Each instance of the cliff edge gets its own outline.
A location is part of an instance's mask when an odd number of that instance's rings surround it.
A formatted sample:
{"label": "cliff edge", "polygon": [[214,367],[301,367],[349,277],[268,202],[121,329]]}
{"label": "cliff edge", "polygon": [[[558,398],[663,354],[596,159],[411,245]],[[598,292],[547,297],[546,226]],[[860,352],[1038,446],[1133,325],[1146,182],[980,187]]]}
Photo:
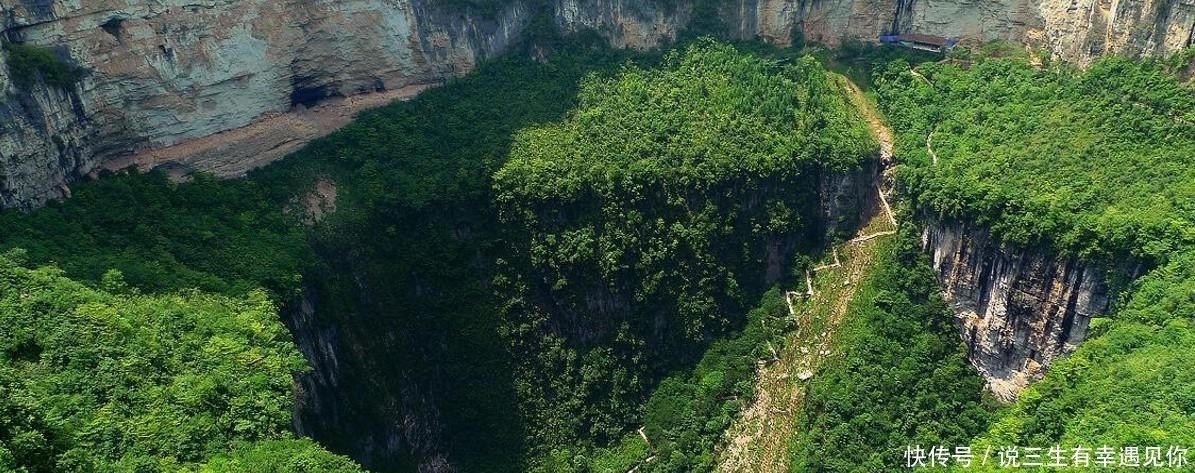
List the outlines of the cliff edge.
{"label": "cliff edge", "polygon": [[[135,165],[146,168],[169,163],[231,177],[285,155],[300,145],[350,121],[357,111],[418,92],[418,86],[437,83],[470,70],[478,61],[504,53],[526,35],[529,22],[537,15],[549,15],[561,30],[594,29],[616,47],[649,48],[674,38],[698,12],[692,3],[671,5],[623,0],[498,1],[485,11],[434,0],[343,0],[330,2],[227,0],[137,2],[130,0],[0,0],[0,26],[7,46],[0,69],[0,206],[30,208],[69,193],[68,183],[95,171]],[[900,0],[743,0],[720,3],[717,11],[732,36],[788,44],[795,29],[807,38],[833,44],[845,37],[873,38],[890,30],[956,36],[973,43],[1002,37],[1051,51],[1057,56],[1083,64],[1102,54],[1162,55],[1192,44],[1195,27],[1195,0],[1000,0],[996,2]],[[69,81],[49,81],[35,68],[13,66],[21,61],[13,47],[34,48],[79,73]]]}

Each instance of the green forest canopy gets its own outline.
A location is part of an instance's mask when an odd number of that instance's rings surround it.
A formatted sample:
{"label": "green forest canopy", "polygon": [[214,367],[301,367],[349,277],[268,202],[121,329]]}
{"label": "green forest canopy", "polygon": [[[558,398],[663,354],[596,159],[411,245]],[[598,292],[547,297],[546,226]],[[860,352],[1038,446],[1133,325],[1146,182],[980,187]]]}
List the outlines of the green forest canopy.
{"label": "green forest canopy", "polygon": [[[0,472],[182,471],[199,468],[206,472],[248,472],[236,465],[280,450],[334,467],[322,471],[359,472],[350,461],[334,456],[311,442],[291,441],[292,375],[306,366],[277,315],[276,308],[261,290],[237,299],[191,291],[173,295],[142,295],[128,288],[119,272],[105,274],[101,289],[90,288],[67,278],[56,268],[25,269],[11,259],[24,257],[18,251],[0,257],[0,377]],[[214,455],[227,455],[233,458],[202,466]]]}
{"label": "green forest canopy", "polygon": [[[1032,67],[1024,59],[983,59],[969,68],[949,63],[927,63],[917,67],[923,79],[912,74],[907,63],[894,61],[876,75],[875,82],[880,104],[899,135],[904,181],[915,206],[948,218],[965,218],[990,228],[1003,241],[1024,246],[1042,244],[1082,258],[1109,260],[1131,255],[1162,263],[1180,249],[1195,246],[1195,94],[1189,84],[1181,84],[1161,60],[1132,61],[1120,58],[1104,58],[1082,72],[1064,64],[1044,69]],[[941,160],[938,166],[931,166],[928,145]]]}
{"label": "green forest canopy", "polygon": [[[350,461],[290,435],[291,373],[304,369],[262,286],[281,299],[292,296],[318,257],[284,204],[316,175],[331,174],[341,187],[343,220],[314,243],[364,257],[406,252],[373,277],[384,282],[408,266],[436,267],[427,274],[459,285],[473,268],[444,271],[447,259],[433,251],[497,206],[544,273],[535,275],[560,291],[630,269],[638,272],[629,291],[646,300],[676,302],[681,337],[700,339],[696,368],[672,372],[649,399],[643,334],[617,328],[616,342],[584,353],[558,338],[538,347],[512,344],[557,391],[540,436],[562,431],[580,438],[561,437],[530,466],[615,470],[638,462],[648,450],[627,425],[640,418],[668,456],[654,466],[663,472],[708,468],[713,444],[750,392],[751,358],[770,335],[758,323],[783,308],[774,290],[748,318],[743,316],[764,285],[748,283],[741,268],[759,268],[758,250],[740,243],[808,230],[809,181],[818,169],[847,170],[876,148],[861,121],[812,59],[783,63],[709,44],[672,55],[661,71],[628,66],[616,77],[586,79],[577,111],[559,123],[535,126],[514,136],[513,161],[502,166],[514,130],[554,119],[573,102],[571,78],[583,67],[558,57],[546,67],[508,61],[413,101],[388,107],[246,181],[170,184],[161,176],[114,176],[76,189],[76,198],[30,215],[0,213],[5,247],[24,246],[35,265],[57,260],[62,269],[22,267],[18,252],[0,261],[0,471],[69,471],[196,470],[205,472],[360,471]],[[973,68],[941,63],[918,66],[928,84],[897,60],[875,78],[880,103],[899,134],[903,181],[919,209],[987,224],[1008,243],[1047,244],[1082,258],[1134,255],[1158,264],[1110,319],[1093,323],[1089,341],[1033,388],[976,442],[1138,444],[1191,442],[1193,402],[1191,358],[1193,307],[1193,104],[1190,86],[1179,84],[1160,62],[1107,59],[1082,72],[1062,67],[1042,70],[1008,59],[979,61]],[[869,283],[874,296],[861,299],[851,317],[886,328],[853,327],[851,342],[863,348],[814,383],[809,433],[817,440],[798,444],[796,460],[831,466],[844,457],[805,455],[831,438],[847,452],[891,450],[904,439],[963,439],[986,422],[977,410],[972,373],[959,374],[959,355],[926,278],[903,247]],[[968,421],[929,432],[876,428],[854,438],[828,420],[872,404],[890,419],[903,410],[925,419],[961,405]],[[463,335],[453,354],[493,344],[495,320],[478,314],[419,322],[418,330]],[[925,360],[926,366],[898,365],[909,389],[889,398],[876,387],[900,358]],[[399,297],[401,304],[468,312],[473,308],[450,298]],[[463,254],[493,254],[493,233],[458,242]],[[483,396],[473,385],[453,386],[448,413]],[[778,197],[755,210],[729,206],[758,190]],[[473,413],[452,421],[489,426],[507,418]],[[493,439],[484,452],[503,452],[523,439]],[[505,319],[502,333],[518,335],[523,319]],[[931,167],[925,141],[929,134],[942,165]],[[906,327],[916,343],[901,344],[892,327]],[[476,374],[477,368],[448,367],[450,373]],[[434,229],[420,240],[402,231]],[[748,214],[749,226],[727,217]],[[709,300],[735,299],[721,308]],[[706,192],[720,199],[692,200]]]}
{"label": "green forest canopy", "polygon": [[811,56],[785,63],[738,52],[734,47],[707,42],[670,55],[660,70],[626,66],[615,80],[591,77],[580,87],[578,107],[565,122],[521,131],[514,144],[511,159],[496,175],[499,203],[516,204],[522,199],[570,201],[581,198],[581,192],[593,192],[609,200],[615,192],[632,192],[631,198],[654,186],[704,190],[719,182],[741,176],[754,178],[799,172],[813,163],[838,171],[854,168],[876,149],[876,143],[842,91],[826,75],[825,71]]}
{"label": "green forest canopy", "polygon": [[[496,284],[506,301],[504,324],[520,364],[519,382],[532,445],[544,451],[588,444],[608,445],[639,422],[646,396],[664,375],[694,365],[708,344],[744,327],[749,307],[775,279],[789,271],[794,254],[819,246],[823,238],[817,182],[825,174],[858,168],[878,147],[844,93],[812,57],[789,62],[768,59],[708,40],[669,54],[658,69],[625,66],[614,78],[590,77],[581,84],[577,108],[562,122],[521,130],[515,137],[508,162],[494,175],[495,198],[514,250]],[[768,281],[764,269],[769,263],[778,268]]]}
{"label": "green forest canopy", "polygon": [[[489,278],[498,230],[491,204],[492,174],[502,162],[514,131],[532,124],[558,120],[575,102],[577,82],[584,72],[617,66],[628,54],[582,44],[553,56],[551,65],[513,56],[485,63],[474,73],[423,93],[417,100],[395,103],[362,114],[352,125],[308,145],[292,157],[251,173],[248,179],[220,180],[199,174],[187,183],[173,183],[162,173],[119,172],[73,186],[73,197],[30,213],[0,211],[0,251],[21,247],[32,265],[52,264],[71,278],[91,286],[100,285],[109,269],[118,269],[127,285],[149,295],[198,290],[237,299],[264,289],[284,310],[304,291],[317,298],[314,320],[337,329],[336,341],[369,351],[371,359],[341,359],[338,388],[350,393],[341,400],[345,414],[339,422],[305,423],[328,449],[355,454],[372,447],[358,435],[363,431],[393,432],[397,407],[380,399],[411,384],[436,384],[435,406],[442,414],[445,450],[462,470],[521,471],[523,440],[511,389],[509,358],[498,335],[498,317],[483,283]],[[295,206],[318,179],[333,183],[338,188],[337,211],[315,227],[304,227]],[[219,466],[253,465],[289,450],[252,444],[222,457]],[[373,464],[403,472],[411,459],[401,448],[372,457]],[[411,367],[404,371],[371,369],[370,363]],[[409,335],[398,342],[378,334]],[[362,294],[363,286],[391,288]]]}
{"label": "green forest canopy", "polygon": [[[989,228],[1006,243],[1051,249],[1115,269],[1128,257],[1153,270],[1129,286],[1108,317],[1093,320],[1087,340],[1072,355],[1054,362],[1044,379],[1030,386],[987,432],[971,442],[976,449],[993,445],[1150,447],[1191,446],[1195,441],[1195,365],[1191,365],[1195,317],[1195,136],[1195,89],[1175,77],[1175,61],[1103,58],[1084,72],[1064,65],[1036,69],[1023,59],[983,59],[969,67],[948,63],[919,65],[920,78],[910,72],[908,63],[896,61],[876,73],[877,96],[899,134],[902,179],[916,208],[941,218],[973,220]],[[940,162],[933,166],[930,145]]]}

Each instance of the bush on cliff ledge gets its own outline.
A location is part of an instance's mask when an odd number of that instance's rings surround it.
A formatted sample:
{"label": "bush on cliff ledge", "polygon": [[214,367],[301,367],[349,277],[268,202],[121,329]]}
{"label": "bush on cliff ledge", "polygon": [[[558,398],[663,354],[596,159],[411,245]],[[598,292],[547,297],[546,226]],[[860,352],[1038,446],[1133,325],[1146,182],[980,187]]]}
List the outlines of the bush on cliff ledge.
{"label": "bush on cliff ledge", "polygon": [[11,43],[7,43],[4,47],[9,68],[10,78],[17,86],[28,90],[39,79],[50,85],[63,89],[71,89],[83,76],[84,70],[63,58],[51,48],[33,45]]}

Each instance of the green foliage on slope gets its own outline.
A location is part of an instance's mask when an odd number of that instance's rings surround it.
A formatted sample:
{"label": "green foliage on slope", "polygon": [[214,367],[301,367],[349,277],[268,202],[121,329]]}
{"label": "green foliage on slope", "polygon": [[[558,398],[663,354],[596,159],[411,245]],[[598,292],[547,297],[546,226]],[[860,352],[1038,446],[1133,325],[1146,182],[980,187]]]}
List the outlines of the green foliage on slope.
{"label": "green foliage on slope", "polygon": [[574,201],[588,191],[605,200],[633,200],[665,186],[666,197],[683,189],[709,190],[727,180],[797,173],[812,163],[839,171],[853,168],[877,146],[841,91],[836,88],[813,58],[803,58],[792,63],[780,63],[740,53],[733,48],[706,41],[668,56],[661,70],[625,67],[616,80],[590,78],[580,87],[580,104],[567,122],[523,131],[516,140],[511,160],[496,175],[499,202],[525,212],[534,205],[517,203],[520,199]]}
{"label": "green foliage on slope", "polygon": [[[348,356],[338,359],[342,422],[305,422],[331,450],[361,454],[378,435],[391,435],[405,408],[394,396],[406,389],[434,393],[420,409],[444,425],[438,441],[454,465],[465,471],[521,471],[524,438],[512,389],[510,359],[498,334],[499,319],[488,285],[499,240],[491,177],[504,160],[514,131],[529,125],[557,120],[574,104],[578,80],[587,71],[618,64],[627,55],[579,42],[576,51],[552,56],[550,65],[514,57],[484,64],[474,74],[424,92],[415,101],[395,103],[363,114],[353,124],[304,148],[289,159],[255,171],[247,179],[219,181],[203,176],[179,185],[158,174],[119,173],[73,186],[74,197],[31,213],[0,211],[0,248],[26,247],[29,260],[39,264],[56,263],[69,277],[100,286],[108,269],[119,269],[127,285],[146,293],[173,293],[191,288],[240,298],[264,286],[288,319],[301,307],[300,294],[314,307],[315,330],[328,330],[340,354],[366,349],[371,358]],[[311,228],[300,226],[303,197],[320,178],[337,186],[336,211]],[[237,469],[274,453],[254,446],[213,467]],[[410,452],[373,459],[393,472],[412,469]]]}
{"label": "green foliage on slope", "polygon": [[[900,132],[900,152],[907,164],[901,174],[917,207],[939,216],[972,220],[992,228],[1005,243],[1059,250],[1063,254],[1113,265],[1127,256],[1153,270],[1127,288],[1110,316],[1093,320],[1087,340],[1072,355],[1054,362],[1044,379],[1030,386],[987,432],[971,442],[972,446],[1072,447],[1190,447],[1195,440],[1195,390],[1189,388],[1195,372],[1190,366],[1195,302],[1195,166],[1195,90],[1175,77],[1186,57],[1138,62],[1106,57],[1082,72],[1059,65],[1038,70],[1019,59],[981,59],[969,69],[948,63],[918,66],[924,80],[909,73],[908,65],[896,61],[875,78],[881,102]],[[941,163],[931,166],[925,141],[932,132],[932,147]]]}
{"label": "green foliage on slope", "polygon": [[0,226],[6,230],[0,238],[0,249],[22,248],[28,252],[29,259],[40,264],[54,262],[73,278],[97,283],[109,269],[118,269],[130,285],[149,292],[191,289],[237,296],[263,286],[286,298],[299,288],[300,274],[311,265],[311,254],[296,216],[285,213],[285,203],[267,199],[266,186],[251,180],[224,182],[203,175],[186,184],[174,184],[162,173],[145,174],[107,173],[100,179],[76,187],[70,200],[52,203],[29,214],[12,211],[0,212]]}
{"label": "green foliage on slope", "polygon": [[587,50],[579,45],[580,52],[555,55],[547,65],[524,59],[506,59],[486,64],[474,74],[421,94],[417,100],[393,104],[366,114],[336,134],[311,144],[291,159],[256,174],[252,179],[276,184],[294,179],[300,184],[277,186],[281,199],[309,183],[312,175],[326,175],[339,186],[337,211],[315,230],[320,269],[312,278],[321,302],[316,307],[317,317],[359,346],[343,346],[344,350],[366,349],[370,363],[342,368],[341,390],[359,395],[345,403],[352,408],[350,421],[331,428],[320,437],[343,452],[359,448],[361,430],[392,429],[393,419],[403,412],[375,397],[412,385],[435,392],[432,405],[444,426],[441,437],[451,461],[463,471],[522,471],[524,434],[513,390],[511,356],[499,335],[501,320],[490,285],[497,256],[506,252],[493,203],[492,174],[504,163],[514,132],[524,127],[557,120],[575,103],[576,86],[583,73],[615,64],[624,57],[605,49]]}
{"label": "green foliage on slope", "polygon": [[[25,472],[170,471],[196,466],[235,443],[287,438],[290,432],[293,375],[305,366],[264,292],[255,292],[237,300],[195,292],[148,296],[129,291],[116,271],[105,275],[104,286],[119,292],[92,289],[64,277],[55,268],[24,269],[5,257],[0,262],[0,363],[0,469]],[[321,450],[308,446],[306,456],[334,458]]]}
{"label": "green foliage on slope", "polygon": [[519,380],[533,443],[547,448],[594,442],[599,446],[614,441],[638,420],[643,397],[662,375],[693,364],[709,342],[743,326],[747,305],[787,269],[796,251],[820,244],[823,233],[817,206],[819,176],[856,167],[877,146],[841,92],[810,57],[789,64],[764,59],[706,41],[667,57],[659,70],[626,66],[616,78],[589,78],[581,87],[579,105],[564,122],[525,130],[516,136],[509,160],[495,176],[496,197],[514,252],[504,259],[497,287],[505,296],[506,327],[519,363]]}
{"label": "green foliage on slope", "polygon": [[215,456],[207,463],[197,469],[195,473],[335,473],[364,473],[362,469],[347,458],[329,453],[313,441],[305,439],[275,440],[238,444],[228,453]]}
{"label": "green foliage on slope", "polygon": [[[746,318],[746,307],[770,284],[761,267],[787,269],[792,255],[821,241],[815,210],[817,176],[850,167],[876,147],[848,104],[808,59],[785,64],[706,44],[669,58],[661,71],[627,65],[618,77],[590,77],[575,98],[576,82],[585,70],[621,60],[603,51],[554,56],[547,65],[512,59],[483,66],[477,74],[363,116],[358,122],[244,181],[170,184],[160,175],[119,175],[75,188],[76,198],[29,215],[0,212],[1,247],[28,247],[31,261],[58,263],[65,273],[104,290],[62,283],[107,302],[53,310],[72,315],[111,306],[134,342],[159,348],[92,377],[125,397],[95,398],[85,425],[66,421],[59,402],[88,407],[65,394],[47,403],[45,381],[28,374],[48,352],[41,344],[12,339],[0,368],[0,465],[55,472],[59,459],[95,462],[104,468],[168,465],[201,471],[356,471],[352,464],[284,433],[289,387],[276,377],[293,369],[248,370],[235,342],[228,353],[162,351],[222,332],[202,330],[210,312],[222,321],[244,304],[254,317],[217,327],[237,334],[262,324],[277,325],[258,286],[285,302],[302,288],[317,298],[316,314],[374,357],[366,363],[342,359],[344,391],[363,399],[352,407],[353,425],[379,426],[393,420],[395,399],[369,397],[399,385],[433,393],[450,459],[464,471],[625,471],[651,453],[658,457],[639,471],[701,471],[709,468],[713,443],[750,394],[751,363],[766,334],[755,323],[781,308],[774,292]],[[965,67],[920,65],[932,88],[897,62],[875,82],[884,106],[900,132],[905,181],[918,207],[952,217],[976,216],[1010,243],[1048,243],[1080,256],[1136,255],[1168,264],[1141,282],[1122,312],[1093,331],[1093,340],[1055,370],[983,438],[1036,442],[1182,442],[1190,427],[1188,355],[1192,259],[1173,256],[1191,243],[1190,92],[1152,66],[1107,59],[1088,72],[1037,70],[1010,59]],[[808,430],[794,447],[795,462],[812,470],[882,469],[897,463],[904,444],[964,444],[988,419],[931,279],[907,245],[894,249],[853,308],[845,356],[810,383]],[[225,425],[236,401],[197,418],[164,415],[162,409],[203,411],[208,375],[238,391],[261,393],[243,430]],[[319,177],[339,186],[338,211],[308,232],[285,209]],[[160,382],[142,398],[127,394],[137,382],[126,368]],[[348,430],[325,432],[340,452],[355,447]],[[929,132],[943,165],[930,167],[924,141]],[[640,424],[653,442],[649,448],[633,430]],[[186,291],[183,287],[221,293],[233,299]]]}
{"label": "green foliage on slope", "polygon": [[[1082,72],[1062,66],[1039,70],[1018,59],[982,59],[967,69],[953,64],[924,64],[916,68],[925,79],[914,76],[907,65],[897,60],[875,78],[880,103],[900,136],[899,155],[908,164],[901,174],[916,207],[950,218],[967,218],[990,228],[1004,242],[1022,245],[1044,244],[1070,255],[1106,260],[1131,255],[1162,262],[1179,249],[1195,244],[1195,105],[1195,93],[1166,70],[1163,61],[1135,62],[1118,58],[1104,58]],[[932,132],[932,147],[941,163],[932,167],[925,142]]]}
{"label": "green foliage on slope", "polygon": [[771,355],[766,347],[769,342],[779,342],[782,320],[788,315],[783,292],[774,288],[765,293],[759,306],[747,313],[747,325],[743,330],[715,342],[706,350],[701,360],[692,371],[671,376],[663,381],[653,393],[645,407],[644,430],[651,441],[657,460],[642,465],[639,471],[678,473],[712,471],[715,459],[714,450],[726,430],[755,392],[755,373],[758,361]]}
{"label": "green foliage on slope", "polygon": [[967,362],[965,346],[960,342],[951,311],[942,299],[933,272],[917,244],[911,227],[904,227],[895,243],[885,243],[878,248],[876,268],[865,277],[836,336],[834,351],[842,353],[830,359],[808,385],[799,433],[792,443],[792,472],[815,471],[853,472],[890,471],[903,464],[903,455],[906,445],[964,445],[991,422],[990,407],[980,398],[984,381]]}
{"label": "green foliage on slope", "polygon": [[755,392],[756,361],[769,356],[766,346],[770,342],[779,343],[782,319],[787,315],[783,292],[774,287],[764,294],[759,305],[747,314],[747,324],[743,329],[712,343],[694,368],[676,373],[663,380],[655,389],[643,407],[643,436],[638,431],[625,433],[621,440],[605,447],[589,449],[584,445],[554,448],[538,465],[539,471],[561,473],[575,472],[620,473],[636,468],[642,473],[663,472],[682,473],[712,471],[715,459],[714,452],[725,431]]}

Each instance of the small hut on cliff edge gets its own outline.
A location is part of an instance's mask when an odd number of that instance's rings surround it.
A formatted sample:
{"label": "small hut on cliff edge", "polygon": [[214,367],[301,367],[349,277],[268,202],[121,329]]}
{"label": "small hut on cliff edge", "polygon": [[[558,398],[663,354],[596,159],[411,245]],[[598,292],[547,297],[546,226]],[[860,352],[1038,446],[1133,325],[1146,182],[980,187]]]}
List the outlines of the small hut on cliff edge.
{"label": "small hut on cliff edge", "polygon": [[914,33],[909,34],[891,35],[881,35],[879,39],[881,43],[894,44],[925,51],[943,53],[948,51],[954,47],[958,42],[958,38],[950,38],[939,36]]}

